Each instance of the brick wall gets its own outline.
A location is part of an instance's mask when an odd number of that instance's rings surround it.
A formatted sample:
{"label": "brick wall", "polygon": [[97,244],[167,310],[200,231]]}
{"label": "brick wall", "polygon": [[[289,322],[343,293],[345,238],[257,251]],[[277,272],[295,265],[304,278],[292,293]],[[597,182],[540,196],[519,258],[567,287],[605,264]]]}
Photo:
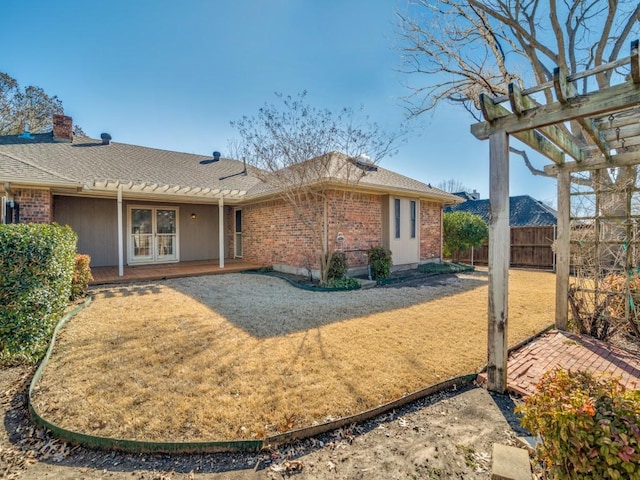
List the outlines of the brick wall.
{"label": "brick wall", "polygon": [[46,189],[38,189],[16,188],[13,190],[14,200],[19,204],[20,212],[20,223],[47,223],[52,221],[53,208],[52,207],[52,196],[50,190]]}
{"label": "brick wall", "polygon": [[422,261],[442,258],[441,251],[441,225],[442,205],[438,203],[421,200],[420,203],[420,260]]}
{"label": "brick wall", "polygon": [[[373,246],[382,246],[382,206],[381,197],[377,195],[335,191],[331,193],[328,200],[329,224],[329,247],[338,251],[346,251],[349,267],[357,267],[366,266],[368,262],[366,252],[359,252],[353,250],[367,250]],[[338,232],[343,233],[344,241],[340,243],[336,241]]]}
{"label": "brick wall", "polygon": [[[319,268],[316,256],[318,249],[314,247],[314,236],[311,230],[303,226],[290,205],[281,200],[276,200],[242,207],[243,215],[243,251],[245,260],[272,265],[284,265],[300,268]],[[373,195],[348,193],[346,204],[342,192],[330,192],[328,202],[329,246],[335,250],[367,249],[372,246],[381,244],[381,206],[380,197]],[[350,255],[349,259],[352,267],[366,264],[364,255]],[[338,231],[343,233],[344,240],[341,244],[336,241]]]}

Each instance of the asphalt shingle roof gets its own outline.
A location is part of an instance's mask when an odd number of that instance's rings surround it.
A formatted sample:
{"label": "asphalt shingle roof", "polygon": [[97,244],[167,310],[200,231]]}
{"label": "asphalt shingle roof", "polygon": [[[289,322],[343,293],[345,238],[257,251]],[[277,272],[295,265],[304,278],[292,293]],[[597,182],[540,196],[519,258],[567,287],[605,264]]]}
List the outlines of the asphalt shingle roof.
{"label": "asphalt shingle roof", "polygon": [[[557,212],[550,207],[528,195],[510,197],[510,220],[509,222],[511,227],[531,226],[540,226],[555,225],[557,222]],[[482,216],[485,221],[489,222],[489,199],[481,200],[468,200],[463,203],[453,206],[445,207],[445,212],[458,211],[465,211]]]}
{"label": "asphalt shingle roof", "polygon": [[[276,192],[260,179],[259,170],[248,166],[248,175],[233,175],[243,171],[243,162],[224,158],[217,162],[202,166],[199,161],[213,158],[208,156],[163,150],[114,142],[104,146],[100,140],[88,138],[74,137],[73,142],[54,142],[51,133],[33,134],[31,140],[20,135],[0,136],[0,181],[35,180],[54,183],[71,182],[87,186],[113,184],[128,184],[168,186],[201,189],[216,189],[246,192],[246,198],[256,198]],[[445,203],[455,203],[460,200],[453,195],[416,180],[380,167],[363,170],[360,185],[364,187],[410,194],[439,200]],[[331,153],[335,168],[331,169],[333,180],[342,181],[346,156]],[[218,180],[230,174],[230,178]]]}
{"label": "asphalt shingle roof", "polygon": [[[243,163],[225,158],[212,165],[200,165],[200,161],[211,157],[157,149],[113,142],[109,145],[103,145],[100,140],[76,137],[73,142],[54,142],[50,133],[33,135],[33,140],[20,138],[20,136],[0,136],[0,152],[25,161],[83,184],[89,184],[95,181],[129,182],[190,187],[248,190],[258,182],[256,178],[249,176],[238,176],[222,181],[218,180],[219,177],[243,171]],[[30,173],[25,170],[25,178]]]}

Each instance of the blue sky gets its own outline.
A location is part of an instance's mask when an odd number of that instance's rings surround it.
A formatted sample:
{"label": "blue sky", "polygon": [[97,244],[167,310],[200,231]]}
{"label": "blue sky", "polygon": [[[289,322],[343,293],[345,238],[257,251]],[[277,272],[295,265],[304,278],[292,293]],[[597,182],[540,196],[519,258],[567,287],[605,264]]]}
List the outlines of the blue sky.
{"label": "blue sky", "polygon": [[[401,98],[408,94],[406,75],[399,72],[401,57],[394,10],[407,10],[407,0],[180,0],[43,1],[3,0],[0,9],[0,42],[3,46],[0,69],[17,79],[22,86],[35,85],[62,99],[66,112],[94,139],[104,132],[112,134],[113,141],[201,154],[228,150],[229,141],[238,137],[228,122],[255,114],[265,102],[275,102],[274,91],[293,96],[306,89],[309,102],[320,108],[362,107],[371,119],[393,132],[405,118]],[[381,166],[432,184],[453,178],[488,198],[488,142],[477,141],[468,131],[473,120],[464,110],[448,105],[408,124],[412,132],[395,156],[383,160]],[[534,177],[517,158],[512,159],[510,169],[510,195],[526,194],[555,204],[555,179]]]}

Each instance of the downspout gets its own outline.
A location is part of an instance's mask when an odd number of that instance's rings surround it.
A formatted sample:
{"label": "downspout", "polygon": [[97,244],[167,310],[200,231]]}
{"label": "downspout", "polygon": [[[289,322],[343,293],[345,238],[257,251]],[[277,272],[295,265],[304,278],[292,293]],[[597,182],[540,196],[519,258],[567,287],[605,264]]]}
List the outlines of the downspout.
{"label": "downspout", "polygon": [[225,251],[224,244],[224,198],[221,193],[218,204],[219,210],[219,267],[224,269],[224,255]]}
{"label": "downspout", "polygon": [[5,224],[7,223],[7,216],[6,218],[7,210],[7,205],[13,205],[14,196],[12,191],[10,182],[5,182],[3,187],[6,194],[6,203],[3,201],[1,205],[3,210],[0,213],[0,223]]}
{"label": "downspout", "polygon": [[123,230],[122,193],[122,186],[119,184],[117,192],[117,211],[118,233],[118,274],[121,278],[124,274],[124,257]]}
{"label": "downspout", "polygon": [[13,193],[11,189],[11,185],[10,182],[5,182],[4,185],[4,191],[6,192],[8,200],[11,201],[13,201]]}
{"label": "downspout", "polygon": [[444,233],[444,224],[443,220],[444,212],[444,204],[441,205],[440,216],[440,263],[444,262],[444,239],[443,241]]}

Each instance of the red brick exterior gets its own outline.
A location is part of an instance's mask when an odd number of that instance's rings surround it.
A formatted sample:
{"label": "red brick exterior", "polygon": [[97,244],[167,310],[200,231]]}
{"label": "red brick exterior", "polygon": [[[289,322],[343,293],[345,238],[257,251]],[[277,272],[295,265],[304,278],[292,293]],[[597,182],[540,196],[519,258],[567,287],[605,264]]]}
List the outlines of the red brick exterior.
{"label": "red brick exterior", "polygon": [[[328,201],[329,233],[330,248],[336,251],[347,251],[347,260],[350,267],[357,267],[366,266],[368,262],[365,251],[374,246],[379,246],[383,244],[382,231],[382,206],[381,197],[377,195],[335,191],[331,193]],[[341,243],[337,241],[337,236],[340,231],[344,239]]]}
{"label": "red brick exterior", "polygon": [[53,114],[53,137],[54,141],[59,142],[71,142],[73,139],[73,124],[72,117],[67,116],[58,114]]}
{"label": "red brick exterior", "polygon": [[[302,226],[290,205],[281,200],[276,200],[250,205],[242,205],[243,225],[243,260],[269,265],[281,264],[298,267],[304,267],[311,266],[315,263],[312,257],[313,247],[313,239],[310,231]],[[233,253],[233,241],[231,247]]]}
{"label": "red brick exterior", "polygon": [[420,203],[420,261],[439,259],[443,258],[441,250],[442,245],[441,241],[442,227],[442,205],[438,203],[421,200]]}
{"label": "red brick exterior", "polygon": [[[243,258],[248,261],[270,265],[285,265],[298,268],[319,269],[312,234],[309,229],[303,227],[291,207],[282,200],[276,200],[257,204],[243,206]],[[382,199],[379,195],[356,193],[344,193],[335,191],[330,193],[327,203],[328,235],[331,250],[346,252],[350,267],[364,267],[368,261],[364,251],[371,247],[383,244],[382,209]],[[441,204],[422,200],[420,204],[420,261],[441,259]],[[228,236],[233,239],[232,231],[234,218],[231,214],[227,221]],[[233,257],[233,240],[229,243],[229,254]],[[342,233],[343,241],[337,242],[338,231]]]}
{"label": "red brick exterior", "polygon": [[53,209],[52,196],[50,190],[46,189],[15,188],[13,191],[13,199],[19,204],[20,212],[20,223],[50,223],[53,219]]}

